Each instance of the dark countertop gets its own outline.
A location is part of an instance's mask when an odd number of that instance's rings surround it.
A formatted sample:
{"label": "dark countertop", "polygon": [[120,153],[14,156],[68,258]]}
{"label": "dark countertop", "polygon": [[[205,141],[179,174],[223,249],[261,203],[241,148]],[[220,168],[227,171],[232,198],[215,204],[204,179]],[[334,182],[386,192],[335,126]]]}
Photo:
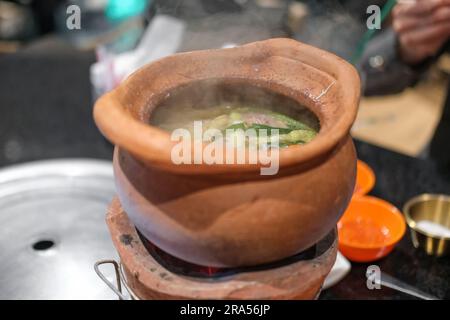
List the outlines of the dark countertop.
{"label": "dark countertop", "polygon": [[[442,299],[450,299],[450,257],[439,258],[429,257],[425,253],[414,248],[411,241],[408,229],[404,237],[391,254],[381,260],[366,264],[352,263],[352,270],[350,274],[334,287],[322,293],[321,299],[408,299],[412,297],[390,289],[372,290],[367,290],[365,273],[368,266],[372,264],[378,265],[381,271],[421,290]],[[369,164],[375,172],[377,177],[376,186],[370,194],[391,202],[401,210],[405,202],[412,197],[422,193],[435,193],[450,194],[450,174],[446,172],[441,172],[431,160],[412,158],[359,141],[355,141],[359,158]]]}
{"label": "dark countertop", "polygon": [[[33,47],[15,54],[0,56],[0,166],[40,159],[64,157],[87,157],[111,159],[112,149],[95,127],[91,115],[92,105],[88,72],[89,66],[95,59],[92,52],[76,52],[51,41],[45,45]],[[450,194],[450,175],[439,172],[433,162],[408,157],[357,141],[358,157],[368,163],[376,172],[377,182],[372,194],[391,202],[400,208],[411,197],[425,192]],[[450,258],[433,258],[413,249],[408,233],[394,251],[387,257],[377,262],[382,271],[422,290],[441,298],[450,298]],[[371,290],[366,289],[365,271],[368,264],[354,264],[351,273],[342,281],[334,287],[322,293],[321,299],[407,299],[411,297],[389,289]]]}

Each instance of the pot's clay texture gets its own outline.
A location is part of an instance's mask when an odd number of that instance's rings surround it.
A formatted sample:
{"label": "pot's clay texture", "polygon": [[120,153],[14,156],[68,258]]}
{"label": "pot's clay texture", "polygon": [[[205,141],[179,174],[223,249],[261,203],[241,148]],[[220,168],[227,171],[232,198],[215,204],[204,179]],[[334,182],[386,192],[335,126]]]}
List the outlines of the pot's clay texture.
{"label": "pot's clay texture", "polygon": [[[330,232],[347,206],[353,192],[356,172],[356,155],[349,131],[356,115],[360,89],[358,75],[353,67],[334,55],[289,39],[273,39],[230,49],[200,51],[179,54],[165,58],[143,67],[132,75],[116,89],[100,98],[94,108],[95,121],[103,134],[115,144],[114,167],[118,194],[121,203],[131,220],[144,236],[160,248],[181,259],[200,265],[222,267],[249,266],[275,261],[297,253],[311,246]],[[321,128],[316,138],[306,145],[292,146],[280,150],[280,170],[275,176],[261,176],[259,164],[219,164],[175,165],[171,160],[171,151],[176,142],[171,141],[169,133],[148,124],[152,111],[172,98],[177,103],[216,103],[231,96],[254,102],[263,99],[282,104],[290,99],[309,108],[319,119]],[[261,95],[253,95],[254,90],[265,92]]]}

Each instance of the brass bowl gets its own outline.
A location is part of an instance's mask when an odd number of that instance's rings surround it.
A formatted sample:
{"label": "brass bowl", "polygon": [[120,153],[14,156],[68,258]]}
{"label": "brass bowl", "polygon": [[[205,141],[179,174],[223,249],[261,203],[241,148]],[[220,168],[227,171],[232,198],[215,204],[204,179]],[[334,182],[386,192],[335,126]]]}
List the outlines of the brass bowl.
{"label": "brass bowl", "polygon": [[411,199],[405,204],[403,210],[407,223],[410,228],[413,244],[417,248],[421,248],[425,250],[427,254],[440,257],[450,253],[450,236],[436,235],[422,229],[417,225],[421,221],[427,221],[438,224],[446,228],[450,228],[450,196],[434,194],[422,194]]}

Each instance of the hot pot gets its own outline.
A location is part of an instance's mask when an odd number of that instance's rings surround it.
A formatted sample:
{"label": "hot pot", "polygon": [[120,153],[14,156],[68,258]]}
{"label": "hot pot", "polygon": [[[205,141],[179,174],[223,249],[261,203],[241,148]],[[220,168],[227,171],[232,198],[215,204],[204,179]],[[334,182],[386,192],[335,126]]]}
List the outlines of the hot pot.
{"label": "hot pot", "polygon": [[[349,131],[356,115],[360,91],[358,74],[352,66],[335,55],[290,39],[272,39],[227,49],[197,51],[177,54],[146,65],[134,73],[114,90],[101,97],[96,103],[94,109],[95,122],[106,138],[116,145],[113,162],[118,197],[125,212],[142,235],[161,249],[180,259],[200,265],[219,267],[251,266],[279,260],[302,251],[316,243],[332,230],[347,206],[354,190],[356,170],[356,154]],[[171,159],[171,151],[176,142],[170,140],[170,133],[148,124],[154,109],[167,103],[214,103],[229,98],[259,103],[294,104],[304,105],[316,115],[320,122],[320,132],[311,143],[281,149],[279,155],[279,172],[274,175],[260,175],[260,164],[174,164]]]}

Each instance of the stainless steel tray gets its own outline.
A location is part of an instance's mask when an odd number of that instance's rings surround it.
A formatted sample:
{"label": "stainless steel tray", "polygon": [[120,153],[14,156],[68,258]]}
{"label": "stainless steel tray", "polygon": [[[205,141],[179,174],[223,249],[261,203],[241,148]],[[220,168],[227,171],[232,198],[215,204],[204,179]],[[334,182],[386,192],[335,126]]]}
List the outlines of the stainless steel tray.
{"label": "stainless steel tray", "polygon": [[[95,262],[102,258],[118,257],[113,246],[104,219],[107,206],[114,194],[114,186],[111,162],[83,159],[65,159],[60,160],[39,161],[0,169],[0,299],[112,299],[116,297],[102,282],[96,275],[93,268]],[[116,277],[112,268],[106,276],[112,280]]]}

